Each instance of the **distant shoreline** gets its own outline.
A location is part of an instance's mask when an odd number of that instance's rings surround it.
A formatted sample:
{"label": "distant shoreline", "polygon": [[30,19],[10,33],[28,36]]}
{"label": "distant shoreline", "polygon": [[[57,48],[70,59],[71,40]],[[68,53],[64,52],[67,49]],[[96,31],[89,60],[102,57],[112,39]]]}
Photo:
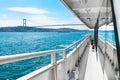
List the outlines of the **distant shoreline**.
{"label": "distant shoreline", "polygon": [[17,26],[15,27],[2,27],[0,28],[0,32],[58,32],[62,33],[75,32],[86,31],[90,31],[88,30],[81,30],[69,28],[60,28],[56,29],[50,28],[43,28],[31,27],[27,26],[29,27]]}

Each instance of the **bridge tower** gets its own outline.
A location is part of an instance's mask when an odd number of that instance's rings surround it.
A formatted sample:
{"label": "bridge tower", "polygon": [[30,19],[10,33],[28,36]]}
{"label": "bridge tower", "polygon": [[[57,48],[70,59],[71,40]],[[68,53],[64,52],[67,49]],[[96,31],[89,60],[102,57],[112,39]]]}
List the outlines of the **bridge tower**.
{"label": "bridge tower", "polygon": [[23,27],[24,27],[28,24],[26,23],[27,19],[23,19]]}

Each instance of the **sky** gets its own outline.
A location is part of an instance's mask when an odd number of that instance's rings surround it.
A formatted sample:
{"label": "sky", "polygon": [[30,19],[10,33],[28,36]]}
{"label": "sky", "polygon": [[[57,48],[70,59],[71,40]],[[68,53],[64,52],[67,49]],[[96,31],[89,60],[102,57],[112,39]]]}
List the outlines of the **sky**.
{"label": "sky", "polygon": [[[47,25],[64,24],[72,24],[70,23],[78,24],[82,24],[82,23],[70,10],[65,7],[63,3],[59,0],[0,0],[0,27],[4,27],[9,26],[9,27],[14,26],[19,26],[23,25],[22,22],[22,21],[24,18],[27,19],[27,26],[32,26]],[[66,27],[78,29],[89,29],[83,25],[81,26],[55,26],[50,28],[60,28],[65,27],[66,29]]]}

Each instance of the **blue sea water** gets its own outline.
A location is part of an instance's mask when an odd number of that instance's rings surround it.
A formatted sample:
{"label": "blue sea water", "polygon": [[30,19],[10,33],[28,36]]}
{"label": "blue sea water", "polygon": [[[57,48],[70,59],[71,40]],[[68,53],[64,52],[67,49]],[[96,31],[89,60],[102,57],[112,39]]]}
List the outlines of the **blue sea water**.
{"label": "blue sea water", "polygon": [[[31,52],[35,52],[47,50],[56,49],[62,49],[75,42],[76,41],[81,39],[81,40],[86,36],[92,34],[92,32],[88,31],[82,31],[80,32],[73,32],[67,33],[49,32],[4,32],[0,33],[0,56],[10,55],[15,54],[27,53]],[[0,66],[0,80],[15,80],[20,77],[33,71],[38,69],[51,63],[50,58],[51,60],[51,55],[47,55],[45,56],[36,58],[25,60],[20,61],[12,63],[1,65]],[[113,31],[109,32],[108,31],[106,35],[106,32],[102,31],[103,32],[99,32],[99,36],[105,39],[106,39],[110,40],[114,42],[115,40],[114,36]],[[60,54],[57,55],[57,60],[61,58],[62,55]]]}
{"label": "blue sea water", "polygon": [[108,42],[115,47],[116,46],[115,41],[115,35],[113,30],[111,31],[99,31],[99,35],[103,40]]}
{"label": "blue sea water", "polygon": [[[92,33],[93,32],[87,31],[83,31],[79,32],[73,32],[67,33],[49,32],[17,32],[4,32],[0,33],[0,56],[10,55],[15,54],[27,53],[31,52],[35,52],[47,50],[56,49],[62,49],[66,47],[71,44],[80,39],[82,39],[86,36]],[[50,62],[51,55],[47,55],[45,56],[36,58],[25,60],[20,61],[12,63],[1,65],[0,66],[0,80],[14,80],[24,75],[29,73],[46,65],[50,64],[51,60]],[[57,59],[60,59],[61,57],[61,55],[57,55]]]}

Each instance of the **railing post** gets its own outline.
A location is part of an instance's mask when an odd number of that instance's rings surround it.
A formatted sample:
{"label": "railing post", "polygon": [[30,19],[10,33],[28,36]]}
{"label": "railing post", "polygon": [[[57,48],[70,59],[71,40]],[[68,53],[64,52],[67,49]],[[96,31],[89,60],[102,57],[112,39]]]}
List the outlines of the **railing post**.
{"label": "railing post", "polygon": [[53,76],[54,80],[57,80],[57,66],[56,55],[56,51],[54,51],[51,55],[51,64],[54,66],[53,71]]}
{"label": "railing post", "polygon": [[63,72],[64,70],[63,75],[63,80],[67,80],[67,63],[66,59],[67,61],[66,54],[66,49],[64,49],[63,56],[64,63],[63,66]]}
{"label": "railing post", "polygon": [[66,60],[66,49],[64,49],[63,54],[63,59]]}
{"label": "railing post", "polygon": [[78,41],[75,45],[76,49],[78,44],[78,43]]}

